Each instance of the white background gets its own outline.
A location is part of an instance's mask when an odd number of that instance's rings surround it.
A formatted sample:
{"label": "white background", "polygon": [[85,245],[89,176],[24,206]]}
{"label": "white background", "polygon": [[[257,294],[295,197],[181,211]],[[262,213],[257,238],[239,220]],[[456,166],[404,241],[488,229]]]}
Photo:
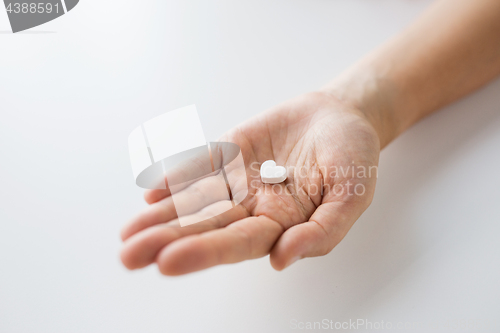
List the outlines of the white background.
{"label": "white background", "polygon": [[[292,332],[292,322],[356,320],[360,318],[375,322],[438,324],[437,332],[500,332],[500,245],[497,238],[500,233],[500,175],[498,171],[500,135],[500,81],[496,81],[470,97],[420,122],[382,152],[378,186],[374,203],[335,250],[326,257],[304,260],[280,273],[273,271],[267,258],[216,268],[179,278],[162,277],[154,267],[129,273],[119,262],[119,230],[126,221],[145,206],[141,190],[135,186],[128,157],[127,138],[130,131],[143,122],[172,109],[196,103],[207,139],[212,140],[248,117],[293,96],[320,87],[361,56],[402,29],[429,4],[429,0],[312,0],[180,1],[82,0],[74,10],[54,21],[25,33],[11,34],[6,12],[0,10],[0,287],[0,333],[133,332]],[[452,329],[469,321],[486,329]]]}

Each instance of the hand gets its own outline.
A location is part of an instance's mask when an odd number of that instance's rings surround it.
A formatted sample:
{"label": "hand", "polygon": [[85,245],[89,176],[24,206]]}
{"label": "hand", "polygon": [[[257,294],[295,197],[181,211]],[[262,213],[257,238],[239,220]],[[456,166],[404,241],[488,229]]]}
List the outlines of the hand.
{"label": "hand", "polygon": [[[326,255],[341,241],[353,224],[370,204],[374,193],[380,147],[379,138],[374,128],[361,111],[326,94],[318,92],[304,95],[276,107],[255,117],[232,130],[222,137],[220,141],[234,142],[241,148],[247,172],[249,193],[243,202],[225,213],[190,227],[180,228],[169,190],[154,190],[145,192],[145,199],[150,206],[122,229],[123,247],[120,258],[128,269],[141,268],[156,262],[161,272],[166,275],[180,275],[208,268],[216,265],[236,262],[270,255],[271,265],[279,271],[301,258]],[[288,168],[288,178],[283,184],[273,185],[260,183],[258,167],[261,163],[271,159]],[[189,194],[191,185],[184,190]]]}

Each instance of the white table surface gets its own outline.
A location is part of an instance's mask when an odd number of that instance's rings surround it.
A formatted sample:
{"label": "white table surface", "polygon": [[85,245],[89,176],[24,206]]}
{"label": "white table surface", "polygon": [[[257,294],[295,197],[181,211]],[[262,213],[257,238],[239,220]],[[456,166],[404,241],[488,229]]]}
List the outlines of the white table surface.
{"label": "white table surface", "polygon": [[[496,81],[475,94],[422,121],[390,145],[381,155],[380,175],[374,202],[338,247],[328,256],[302,261],[280,273],[271,269],[267,258],[220,267],[178,278],[162,277],[155,267],[129,273],[119,262],[119,230],[126,220],[145,206],[141,190],[135,186],[128,158],[127,134],[140,123],[169,110],[196,102],[208,141],[213,140],[228,129],[256,113],[300,93],[316,89],[375,46],[401,30],[429,4],[428,0],[312,0],[178,1],[84,0],[69,14],[25,33],[11,35],[6,13],[0,9],[0,333],[133,332],[300,332],[299,325],[326,320],[340,323],[362,319],[376,324],[391,322],[394,332],[500,332],[500,203],[500,81]],[[398,323],[423,325],[426,329],[396,329]],[[359,332],[371,331],[360,326]]]}

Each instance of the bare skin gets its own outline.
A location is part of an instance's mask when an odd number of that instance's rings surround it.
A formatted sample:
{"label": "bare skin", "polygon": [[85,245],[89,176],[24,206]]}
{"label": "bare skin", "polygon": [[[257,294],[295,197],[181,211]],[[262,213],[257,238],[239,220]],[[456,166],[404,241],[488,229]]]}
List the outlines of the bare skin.
{"label": "bare skin", "polygon": [[[318,92],[306,94],[284,103],[253,118],[228,132],[220,140],[237,143],[243,152],[251,192],[241,204],[223,214],[192,227],[180,228],[169,190],[153,190],[145,193],[145,199],[150,206],[126,225],[122,231],[123,247],[120,258],[128,269],[137,269],[155,263],[164,275],[181,275],[221,264],[232,263],[270,255],[271,265],[280,271],[299,259],[327,254],[342,240],[354,223],[370,204],[375,190],[376,174],[341,174],[324,171],[349,167],[368,170],[378,165],[380,150],[411,125],[426,115],[480,87],[500,73],[500,2],[496,0],[443,0],[436,3],[413,25],[399,36],[366,57]],[[250,166],[271,159],[295,171],[285,183],[276,187],[256,182],[256,171]]]}
{"label": "bare skin", "polygon": [[[174,219],[172,224],[165,224],[165,215],[175,217],[173,203],[169,199],[167,191],[158,190],[146,192],[146,201],[151,204],[150,209],[136,218],[123,231],[122,236],[126,243],[121,257],[128,268],[139,268],[157,262],[162,273],[170,275],[183,274],[216,265],[261,257],[271,253],[271,264],[277,269],[282,269],[298,257],[326,254],[340,241],[359,216],[369,205],[374,192],[376,176],[361,179],[343,178],[341,173],[333,174],[324,171],[335,165],[342,166],[364,166],[369,167],[378,164],[379,146],[378,136],[363,114],[354,109],[346,107],[325,93],[311,93],[281,105],[260,115],[231,131],[220,140],[237,143],[242,150],[250,183],[255,173],[250,167],[251,163],[274,159],[280,165],[293,166],[297,171],[278,187],[254,181],[246,200],[231,211],[207,222],[205,227],[180,228]],[[354,195],[354,185],[362,183],[364,195]],[[312,191],[322,187],[326,189],[322,196],[320,191]],[[306,170],[307,174],[299,174],[299,170]],[[337,184],[336,195],[332,191]],[[345,188],[341,196],[340,186]]]}

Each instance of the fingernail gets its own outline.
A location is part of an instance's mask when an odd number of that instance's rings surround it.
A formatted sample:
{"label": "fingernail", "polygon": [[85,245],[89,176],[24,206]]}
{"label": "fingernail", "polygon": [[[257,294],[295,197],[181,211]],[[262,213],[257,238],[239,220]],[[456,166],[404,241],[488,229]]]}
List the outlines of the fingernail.
{"label": "fingernail", "polygon": [[285,267],[288,267],[293,264],[301,258],[300,256],[296,256],[294,257],[289,261]]}

